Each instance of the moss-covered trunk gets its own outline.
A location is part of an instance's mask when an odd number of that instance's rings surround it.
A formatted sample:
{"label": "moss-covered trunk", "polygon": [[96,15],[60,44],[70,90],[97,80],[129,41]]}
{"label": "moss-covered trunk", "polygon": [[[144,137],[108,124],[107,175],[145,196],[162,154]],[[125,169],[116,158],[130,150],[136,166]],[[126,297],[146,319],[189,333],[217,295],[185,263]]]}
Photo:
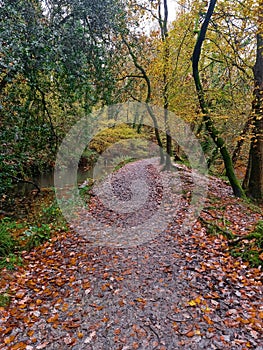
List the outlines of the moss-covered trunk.
{"label": "moss-covered trunk", "polygon": [[193,74],[197,93],[199,101],[200,107],[204,116],[204,122],[207,130],[210,136],[213,140],[220,152],[222,156],[226,170],[226,174],[228,178],[232,188],[235,196],[240,197],[245,197],[245,194],[241,186],[241,185],[236,177],[231,157],[228,151],[224,141],[222,137],[220,137],[218,130],[217,130],[211,117],[209,111],[205,98],[204,92],[200,78],[199,71],[199,62],[201,51],[202,45],[205,38],[207,29],[216,4],[216,0],[211,0],[203,23],[196,42],[193,54],[192,61]]}

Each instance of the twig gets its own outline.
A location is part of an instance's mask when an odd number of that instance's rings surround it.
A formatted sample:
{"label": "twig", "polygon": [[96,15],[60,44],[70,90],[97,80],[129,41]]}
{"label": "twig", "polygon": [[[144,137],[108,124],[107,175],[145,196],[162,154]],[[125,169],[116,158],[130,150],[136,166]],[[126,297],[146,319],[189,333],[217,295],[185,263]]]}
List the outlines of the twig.
{"label": "twig", "polygon": [[229,239],[233,239],[235,237],[233,233],[220,227],[217,225],[211,222],[207,221],[201,217],[198,218],[201,223],[210,230],[213,229],[222,233],[225,237]]}
{"label": "twig", "polygon": [[237,238],[233,239],[227,243],[230,245],[234,245],[238,243],[243,240],[250,240],[260,238],[262,237],[262,234],[255,232],[253,232],[247,235],[237,236]]}
{"label": "twig", "polygon": [[35,187],[36,187],[37,191],[38,191],[37,194],[41,192],[41,190],[38,184],[32,181],[19,178],[15,176],[11,175],[10,176],[10,177],[18,182],[21,182],[31,184]]}

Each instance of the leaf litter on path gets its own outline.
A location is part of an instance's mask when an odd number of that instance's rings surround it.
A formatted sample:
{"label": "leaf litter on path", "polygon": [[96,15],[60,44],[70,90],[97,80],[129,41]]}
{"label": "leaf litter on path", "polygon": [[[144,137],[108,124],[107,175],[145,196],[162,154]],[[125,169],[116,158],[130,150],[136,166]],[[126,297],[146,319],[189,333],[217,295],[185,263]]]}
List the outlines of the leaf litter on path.
{"label": "leaf litter on path", "polygon": [[[5,270],[1,271],[0,291],[6,291],[11,297],[11,304],[5,308],[0,308],[0,349],[49,349],[104,349],[161,349],[262,349],[263,333],[262,273],[261,268],[251,268],[245,263],[230,256],[226,239],[222,237],[208,235],[204,226],[197,220],[190,231],[184,232],[180,229],[190,202],[188,192],[191,192],[190,170],[184,168],[180,170],[181,193],[171,193],[170,204],[173,205],[173,196],[180,196],[180,209],[171,220],[165,231],[152,236],[150,240],[134,247],[113,247],[91,246],[87,238],[76,232],[58,234],[48,242],[28,253],[23,254],[25,264],[12,272]],[[211,178],[209,184],[209,191],[202,216],[209,220],[215,220],[220,225],[224,219],[231,229],[239,234],[252,228],[261,215],[251,211],[239,200],[233,197],[228,186],[219,179]],[[95,197],[90,209],[99,216],[106,211]],[[136,218],[142,220],[143,215],[149,216],[149,206]],[[173,178],[174,173],[165,172],[166,178]],[[136,172],[137,164],[127,165]],[[160,192],[154,194],[159,201],[161,194]],[[106,220],[116,219],[114,215]],[[157,204],[152,201],[153,209]],[[169,207],[166,215],[170,215]]]}

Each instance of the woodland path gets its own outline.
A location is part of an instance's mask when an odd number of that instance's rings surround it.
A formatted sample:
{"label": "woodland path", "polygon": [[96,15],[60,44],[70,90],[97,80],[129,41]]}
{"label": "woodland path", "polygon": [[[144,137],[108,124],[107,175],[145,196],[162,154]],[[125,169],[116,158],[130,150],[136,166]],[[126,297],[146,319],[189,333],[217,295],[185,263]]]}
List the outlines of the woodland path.
{"label": "woodland path", "polygon": [[[89,239],[81,233],[81,224],[85,228],[89,220],[80,213],[78,232],[59,233],[48,242],[29,253],[24,253],[25,265],[13,272],[1,271],[1,288],[7,288],[14,295],[8,309],[0,308],[0,349],[39,349],[108,350],[157,349],[161,350],[192,349],[263,349],[263,307],[262,270],[254,268],[249,268],[246,263],[229,255],[227,242],[223,236],[218,237],[207,234],[205,227],[197,220],[191,229],[185,232],[182,228],[182,222],[190,202],[192,184],[189,170],[183,166],[178,167],[178,171],[173,173],[165,172],[161,175],[143,161],[125,165],[113,179],[120,197],[124,201],[130,198],[126,175],[146,174],[150,198],[135,216],[128,213],[115,214],[104,208],[96,195],[91,198],[91,214],[104,221],[106,229],[114,221],[121,228],[139,224],[145,216],[148,220],[157,210],[162,197],[162,185],[159,180],[161,176],[173,186],[168,199],[171,207],[165,205],[169,222],[165,230],[154,234],[149,226],[150,236],[141,244],[125,246],[125,237],[121,237],[120,246],[114,247],[118,239],[112,241],[110,246],[91,245]],[[209,190],[201,216],[205,219],[220,223],[227,222],[229,229],[238,234],[246,234],[260,217],[231,195],[231,190],[222,180],[210,177]],[[180,201],[179,208],[173,218],[171,208],[180,195]],[[176,185],[179,175],[181,183],[180,194]],[[96,239],[92,230],[90,240]],[[105,239],[106,234],[98,239]]]}

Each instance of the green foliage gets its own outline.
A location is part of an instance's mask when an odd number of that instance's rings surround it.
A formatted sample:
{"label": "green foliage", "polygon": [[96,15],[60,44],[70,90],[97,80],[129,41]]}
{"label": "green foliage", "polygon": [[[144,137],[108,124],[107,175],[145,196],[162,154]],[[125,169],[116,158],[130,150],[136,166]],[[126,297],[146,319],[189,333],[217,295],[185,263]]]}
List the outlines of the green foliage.
{"label": "green foliage", "polygon": [[19,242],[12,236],[11,232],[15,229],[19,230],[25,226],[23,224],[19,224],[9,218],[5,218],[0,221],[0,268],[5,267],[9,269],[13,269],[15,265],[21,265],[22,260],[18,253],[19,253]]}
{"label": "green foliage", "polygon": [[36,215],[29,216],[25,222],[17,222],[16,220],[6,217],[0,221],[0,268],[6,267],[6,268],[11,269],[18,265],[22,265],[22,259],[19,254],[23,250],[30,250],[40,245],[51,238],[52,234],[62,231],[67,231],[68,229],[67,224],[55,200],[48,204],[42,203]]}
{"label": "green foliage", "polygon": [[23,179],[32,178],[36,172],[40,172],[54,164],[57,149],[66,132],[81,117],[88,114],[95,105],[102,105],[112,103],[115,99],[114,91],[115,87],[115,80],[112,68],[119,55],[113,54],[115,42],[111,39],[112,34],[119,31],[123,18],[123,6],[119,0],[90,2],[85,0],[74,2],[66,0],[61,7],[55,2],[48,2],[48,6],[43,7],[43,2],[30,0],[26,2],[20,1],[2,0],[0,8],[0,25],[1,47],[0,78],[1,110],[0,133],[0,196],[6,194],[13,184],[15,176]]}
{"label": "green foliage", "polygon": [[79,194],[82,199],[87,203],[89,201],[90,197],[90,191],[94,183],[94,180],[91,178],[87,178],[87,179],[79,188]]}
{"label": "green foliage", "polygon": [[9,305],[11,300],[10,296],[6,293],[0,293],[0,307],[5,307]]}
{"label": "green foliage", "polygon": [[0,269],[3,268],[7,268],[8,270],[12,270],[16,267],[14,266],[22,266],[23,260],[18,254],[18,252],[14,253],[11,253],[9,254],[5,257],[0,260]]}
{"label": "green foliage", "polygon": [[31,226],[25,231],[24,232],[24,237],[22,237],[26,240],[26,244],[25,247],[29,250],[30,250],[35,247],[40,245],[51,238],[51,230],[48,224],[43,224],[40,226]]}
{"label": "green foliage", "polygon": [[90,166],[91,166],[96,163],[97,160],[99,155],[95,150],[88,148],[86,148],[83,153],[81,159],[84,159],[85,163],[89,165]]}
{"label": "green foliage", "polygon": [[61,210],[58,205],[55,199],[51,204],[42,204],[39,212],[36,218],[35,219],[36,222],[40,223],[45,226],[48,225],[52,228],[53,232],[55,230],[61,230],[66,231],[67,227],[65,219],[62,214]]}
{"label": "green foliage", "polygon": [[95,151],[100,154],[104,152],[109,147],[114,144],[121,141],[121,140],[136,139],[141,138],[144,136],[142,135],[137,133],[135,129],[126,124],[119,124],[119,125],[112,127],[108,128],[106,127],[93,138],[90,143],[89,147],[90,149]]}
{"label": "green foliage", "polygon": [[246,236],[241,240],[231,249],[231,254],[235,257],[241,257],[244,261],[248,261],[251,266],[254,267],[263,266],[263,220],[260,220],[257,224],[253,232]]}
{"label": "green foliage", "polygon": [[15,241],[12,237],[9,231],[10,227],[11,227],[10,224],[9,220],[4,220],[3,218],[0,223],[0,257],[1,259],[7,256],[13,252],[16,246],[16,242]]}

